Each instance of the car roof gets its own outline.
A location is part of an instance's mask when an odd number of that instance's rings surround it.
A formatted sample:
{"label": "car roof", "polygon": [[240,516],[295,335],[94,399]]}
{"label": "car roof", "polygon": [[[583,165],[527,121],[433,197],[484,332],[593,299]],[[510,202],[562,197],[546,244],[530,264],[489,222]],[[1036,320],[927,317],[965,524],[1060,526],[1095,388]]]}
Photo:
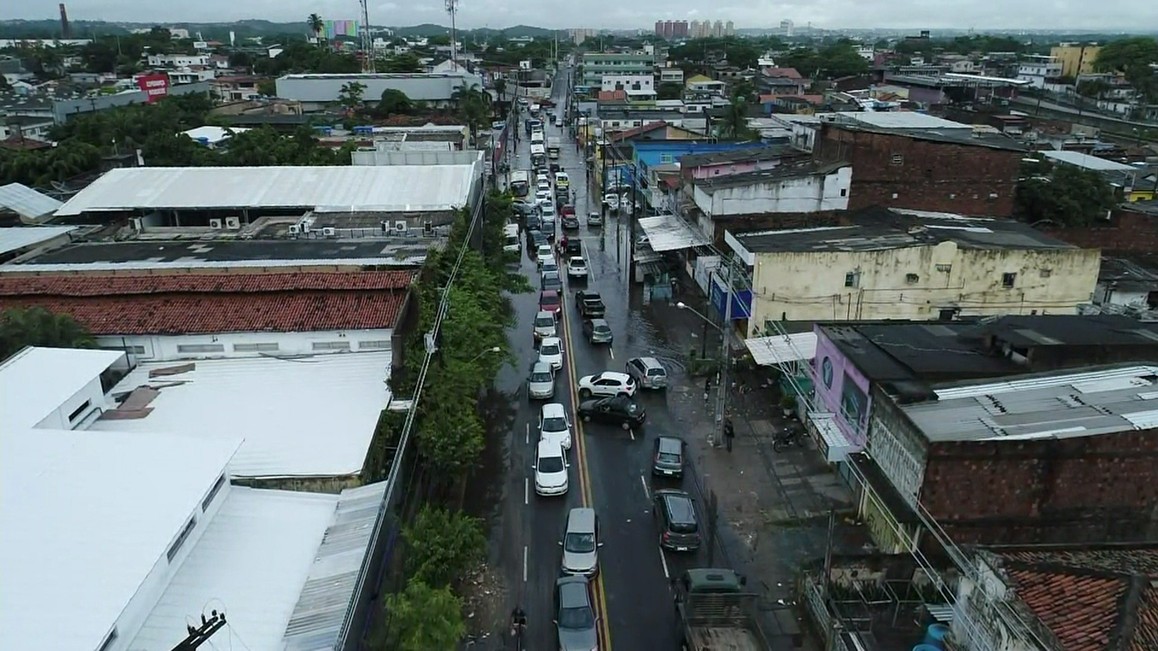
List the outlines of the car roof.
{"label": "car roof", "polygon": [[692,520],[696,517],[692,498],[689,494],[683,491],[668,489],[656,491],[656,496],[660,498],[664,503],[666,508],[673,519],[680,521],[688,521]]}
{"label": "car roof", "polygon": [[536,319],[543,318],[550,318],[553,323],[555,318],[553,313],[549,311],[541,310],[536,313]]}
{"label": "car roof", "polygon": [[577,261],[581,262],[586,263],[586,260],[581,256],[572,256],[569,258],[569,262],[573,262]]}
{"label": "car roof", "polygon": [[561,345],[561,339],[558,337],[545,337],[541,342],[540,346],[555,345]]}
{"label": "car roof", "polygon": [[607,321],[603,318],[594,318],[589,320],[591,321],[593,326],[608,325]]}
{"label": "car roof", "polygon": [[579,575],[570,575],[558,579],[556,584],[559,597],[560,607],[567,608],[583,607],[592,605],[590,599],[588,588],[589,582],[586,577]]}
{"label": "car roof", "polygon": [[620,372],[610,371],[605,371],[592,377],[597,378],[601,377],[611,379],[615,379],[624,382],[626,382],[633,379],[628,374]]}
{"label": "car roof", "polygon": [[549,417],[566,417],[565,407],[560,403],[548,403],[541,406],[541,415],[546,418]]}
{"label": "car roof", "polygon": [[577,507],[570,510],[567,520],[567,532],[593,532],[595,525],[595,509],[588,507]]}
{"label": "car roof", "polygon": [[557,290],[543,290],[540,295],[540,299],[544,298],[557,297],[559,295]]}
{"label": "car roof", "polygon": [[671,453],[677,453],[682,454],[683,448],[683,441],[679,438],[667,436],[659,436],[657,439],[657,446],[660,452]]}
{"label": "car roof", "polygon": [[637,357],[631,361],[637,361],[644,365],[647,368],[654,367],[658,367],[663,368],[662,364],[657,358],[653,357]]}
{"label": "car roof", "polygon": [[532,373],[552,372],[552,369],[548,363],[540,360],[536,360],[532,366]]}
{"label": "car roof", "polygon": [[562,443],[557,440],[549,438],[543,438],[538,443],[538,455],[541,457],[563,457]]}

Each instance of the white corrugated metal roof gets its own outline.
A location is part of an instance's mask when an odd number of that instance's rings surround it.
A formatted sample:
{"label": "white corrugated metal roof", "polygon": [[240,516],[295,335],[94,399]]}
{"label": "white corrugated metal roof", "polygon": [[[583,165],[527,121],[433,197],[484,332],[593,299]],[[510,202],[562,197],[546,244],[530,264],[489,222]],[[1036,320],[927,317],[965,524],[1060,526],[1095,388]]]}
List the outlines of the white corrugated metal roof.
{"label": "white corrugated metal roof", "polygon": [[213,637],[207,649],[279,649],[295,601],[307,577],[339,499],[338,495],[256,489],[229,485],[216,512],[147,617],[128,649],[172,649],[185,635],[186,621],[198,621],[200,615],[214,609],[226,611],[228,625]]}
{"label": "white corrugated metal roof", "polygon": [[1133,172],[1137,169],[1129,165],[1074,151],[1062,150],[1057,151],[1047,150],[1040,152],[1045,156],[1055,161],[1094,171],[1106,171]]}
{"label": "white corrugated metal roof", "polygon": [[648,238],[650,246],[656,253],[708,245],[710,241],[703,234],[689,226],[677,216],[669,214],[638,219],[638,223]]}
{"label": "white corrugated metal roof", "polygon": [[63,205],[60,201],[19,183],[10,183],[0,187],[0,206],[16,213],[28,221],[35,221],[52,214]]}
{"label": "white corrugated metal roof", "polygon": [[745,343],[755,362],[762,366],[771,366],[781,363],[810,360],[815,357],[818,337],[815,333],[808,332],[747,339]]}
{"label": "white corrugated metal roof", "polygon": [[873,127],[895,129],[961,129],[968,130],[972,129],[971,125],[953,121],[923,113],[911,111],[886,111],[882,112],[838,112],[839,119],[853,121]]}
{"label": "white corrugated metal roof", "polygon": [[207,144],[214,145],[229,139],[233,135],[249,131],[248,128],[233,127],[227,128],[219,126],[202,126],[184,131],[183,133],[192,139],[199,141],[203,139]]}
{"label": "white corrugated metal roof", "polygon": [[125,355],[117,351],[46,348],[35,347],[23,350],[0,364],[0,430],[33,428]]}
{"label": "white corrugated metal roof", "polygon": [[[160,393],[149,405],[154,411],[137,420],[98,420],[91,429],[182,434],[211,440],[224,435],[246,437],[230,468],[234,477],[344,476],[360,473],[381,411],[389,404],[390,392],[385,382],[390,372],[391,352],[324,354],[302,359],[250,358],[197,360],[192,371],[150,379],[149,371],[180,365],[176,362],[142,364],[115,386],[114,392],[127,392],[141,386],[159,387]],[[253,391],[260,390],[261,399],[254,399]]]}
{"label": "white corrugated metal roof", "polygon": [[6,253],[45,242],[74,230],[77,227],[67,226],[31,226],[23,227],[0,228],[0,254]]}
{"label": "white corrugated metal roof", "polygon": [[472,185],[481,172],[475,165],[283,167],[124,168],[111,170],[72,198],[56,212],[63,217],[87,212],[162,209],[306,208],[321,212],[364,212],[443,211],[465,206],[469,201]]}

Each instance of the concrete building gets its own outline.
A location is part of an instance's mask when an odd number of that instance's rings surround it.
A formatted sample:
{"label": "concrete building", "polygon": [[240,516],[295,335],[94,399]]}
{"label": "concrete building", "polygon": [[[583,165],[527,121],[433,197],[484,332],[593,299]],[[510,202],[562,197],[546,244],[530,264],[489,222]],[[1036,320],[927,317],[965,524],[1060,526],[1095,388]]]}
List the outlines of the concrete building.
{"label": "concrete building", "polygon": [[189,55],[185,54],[149,54],[147,57],[148,66],[158,68],[186,68],[194,66],[210,66],[210,56],[202,54]]}
{"label": "concrete building", "polygon": [[1048,55],[1027,55],[1018,65],[1017,80],[1027,82],[1032,88],[1043,89],[1052,84],[1063,75],[1063,64],[1061,60]]}
{"label": "concrete building", "polygon": [[850,209],[881,206],[973,215],[1007,217],[1012,215],[1016,182],[1021,159],[1026,150],[1021,144],[989,127],[965,125],[921,114],[908,112],[824,114],[818,123],[814,154],[819,160],[851,162],[856,172],[851,190]]}
{"label": "concrete building", "polygon": [[694,75],[686,80],[685,86],[688,91],[695,93],[704,93],[716,95],[722,95],[726,90],[727,85],[724,81],[712,79],[704,75]]}
{"label": "concrete building", "polygon": [[[245,456],[243,439],[262,418],[245,423],[229,410],[249,391],[272,378],[242,370],[224,403],[198,402],[185,411],[186,431],[206,425],[196,436],[184,436],[172,430],[136,428],[169,408],[167,396],[142,402],[139,388],[126,387],[130,394],[106,393],[101,380],[124,355],[110,351],[27,348],[0,365],[0,471],[4,484],[0,496],[0,563],[6,587],[0,598],[0,647],[9,648],[98,649],[113,651],[177,647],[187,634],[186,624],[224,610],[229,627],[214,640],[241,638],[250,649],[299,648],[350,648],[360,639],[368,593],[356,577],[381,565],[370,552],[384,483],[327,494],[258,489],[235,485],[228,479]],[[322,449],[331,442],[331,422],[310,433]],[[206,387],[174,381],[165,390],[205,392]],[[299,401],[282,406],[290,413],[305,411]],[[61,624],[61,609],[71,613],[67,626]],[[125,412],[137,404],[137,421]]]}
{"label": "concrete building", "polygon": [[[58,200],[19,183],[10,183],[0,187],[0,215],[5,214],[15,215],[19,221],[28,224],[38,224],[50,219],[64,203]],[[28,233],[22,233],[19,237],[24,237]]]}
{"label": "concrete building", "polygon": [[724,176],[730,176],[774,169],[782,165],[808,157],[808,152],[802,151],[790,145],[755,145],[721,152],[686,155],[680,158],[680,175],[684,181],[707,179]]}
{"label": "concrete building", "polygon": [[656,99],[655,76],[650,74],[624,75],[603,75],[600,86],[602,92],[623,91],[630,101],[644,101]]}
{"label": "concrete building", "polygon": [[728,232],[724,238],[735,254],[752,269],[751,285],[755,295],[748,332],[764,331],[765,321],[894,319],[945,320],[960,316],[1002,314],[1075,314],[1078,305],[1089,303],[1098,277],[1100,251],[1076,248],[1019,222],[939,213],[880,208],[860,210],[847,218],[848,225],[746,233]]}
{"label": "concrete building", "polygon": [[68,226],[45,226],[41,227],[16,227],[0,228],[0,263],[37,251],[62,245],[70,241],[71,235],[76,229]]}
{"label": "concrete building", "polygon": [[463,87],[484,87],[481,77],[464,71],[438,74],[421,74],[417,73],[395,74],[384,73],[368,74],[289,74],[276,79],[277,97],[300,101],[307,111],[315,111],[337,102],[342,88],[348,83],[359,83],[365,86],[363,97],[368,101],[376,101],[385,90],[399,90],[413,101],[428,102],[436,106],[448,105],[455,91]]}
{"label": "concrete building", "polygon": [[684,83],[684,73],[682,69],[674,67],[663,67],[659,69],[659,84],[670,83],[678,84],[682,86]]}
{"label": "concrete building", "polygon": [[1061,63],[1061,76],[1076,78],[1080,75],[1090,74],[1094,72],[1094,65],[1101,48],[1098,44],[1062,43],[1056,46],[1051,47],[1049,56],[1054,60]]}
{"label": "concrete building", "polygon": [[577,85],[600,88],[604,75],[654,75],[656,60],[654,55],[639,52],[627,53],[603,53],[585,52],[580,59]]}

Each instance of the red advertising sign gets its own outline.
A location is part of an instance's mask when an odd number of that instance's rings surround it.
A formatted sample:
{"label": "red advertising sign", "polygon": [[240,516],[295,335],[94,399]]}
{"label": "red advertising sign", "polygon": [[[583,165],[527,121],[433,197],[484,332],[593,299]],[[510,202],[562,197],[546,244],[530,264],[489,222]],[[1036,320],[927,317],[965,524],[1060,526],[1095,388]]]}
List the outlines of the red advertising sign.
{"label": "red advertising sign", "polygon": [[147,102],[151,103],[168,95],[169,79],[166,74],[150,74],[148,75],[141,75],[136,78],[137,86],[147,94]]}

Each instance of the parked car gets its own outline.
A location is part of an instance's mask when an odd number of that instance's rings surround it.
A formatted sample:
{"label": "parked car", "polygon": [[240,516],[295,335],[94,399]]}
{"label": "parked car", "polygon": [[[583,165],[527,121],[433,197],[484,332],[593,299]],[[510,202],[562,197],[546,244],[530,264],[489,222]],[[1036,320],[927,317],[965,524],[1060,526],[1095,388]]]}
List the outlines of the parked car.
{"label": "parked car", "polygon": [[543,339],[540,345],[539,352],[539,360],[548,364],[552,369],[557,370],[562,368],[563,364],[563,348],[561,339],[558,337],[549,337]]}
{"label": "parked car", "polygon": [[552,247],[548,244],[546,244],[537,246],[536,253],[536,258],[537,264],[541,267],[545,262],[554,261],[554,252]]}
{"label": "parked car", "polygon": [[546,311],[539,311],[536,316],[533,322],[533,336],[536,341],[548,337],[555,337],[558,335],[557,328],[557,322],[554,313]]}
{"label": "parked car", "polygon": [[555,621],[558,639],[558,650],[563,651],[596,651],[599,647],[598,621],[592,603],[588,578],[572,575],[559,578],[556,583],[555,601],[556,609]]}
{"label": "parked car", "polygon": [[606,193],[603,198],[603,203],[612,213],[620,209],[620,195],[613,193]]}
{"label": "parked car", "polygon": [[600,536],[598,516],[593,508],[579,507],[569,511],[560,545],[562,549],[561,570],[564,575],[578,575],[593,577],[598,573],[598,549],[603,546]]}
{"label": "parked car", "polygon": [[613,333],[609,325],[605,319],[599,318],[594,319],[588,319],[583,321],[582,328],[584,335],[591,344],[613,344]]}
{"label": "parked car", "polygon": [[553,397],[555,392],[555,374],[549,364],[537,360],[532,366],[528,381],[528,396],[532,399],[549,399]]}
{"label": "parked car", "polygon": [[512,202],[512,207],[515,212],[521,215],[527,216],[536,213],[538,210],[538,205],[532,201],[524,200],[516,200]]}
{"label": "parked car", "polygon": [[668,385],[668,378],[666,369],[659,360],[653,357],[637,357],[629,360],[626,364],[626,372],[637,380],[641,388],[659,390],[666,389]]}
{"label": "parked car", "polygon": [[536,457],[534,481],[536,494],[543,496],[555,496],[565,494],[568,490],[568,464],[562,447],[558,441],[540,440],[536,447]]}
{"label": "parked car", "polygon": [[603,219],[601,213],[593,211],[588,213],[587,224],[589,228],[601,228],[603,225]]}
{"label": "parked car", "polygon": [[549,290],[562,291],[563,287],[562,281],[557,268],[553,270],[544,270],[541,275],[541,290]]}
{"label": "parked car", "polygon": [[539,438],[557,441],[565,450],[570,450],[572,445],[571,426],[566,413],[564,405],[560,403],[548,403],[541,406],[539,424]]}
{"label": "parked car", "polygon": [[653,475],[681,478],[683,473],[684,461],[685,442],[679,438],[661,435],[656,438],[654,443],[653,466],[652,471]]}
{"label": "parked car", "polygon": [[653,515],[659,537],[661,547],[668,550],[681,552],[697,550],[701,543],[697,516],[693,499],[687,492],[679,490],[661,489],[653,493]]}
{"label": "parked car", "polygon": [[585,422],[599,422],[616,425],[626,430],[634,429],[642,425],[646,418],[646,412],[644,408],[633,400],[625,396],[616,396],[582,401],[577,409],[577,416]]}
{"label": "parked car", "polygon": [[540,311],[545,311],[553,313],[558,317],[562,308],[561,297],[558,291],[552,290],[545,290],[540,293],[539,307]]}
{"label": "parked car", "polygon": [[587,279],[589,271],[586,260],[580,256],[572,256],[568,259],[567,266],[567,273],[568,277],[578,279]]}
{"label": "parked car", "polygon": [[578,391],[580,398],[586,399],[593,396],[612,396],[625,395],[629,397],[634,395],[638,386],[635,380],[627,374],[610,371],[606,371],[600,374],[584,376],[579,381]]}

